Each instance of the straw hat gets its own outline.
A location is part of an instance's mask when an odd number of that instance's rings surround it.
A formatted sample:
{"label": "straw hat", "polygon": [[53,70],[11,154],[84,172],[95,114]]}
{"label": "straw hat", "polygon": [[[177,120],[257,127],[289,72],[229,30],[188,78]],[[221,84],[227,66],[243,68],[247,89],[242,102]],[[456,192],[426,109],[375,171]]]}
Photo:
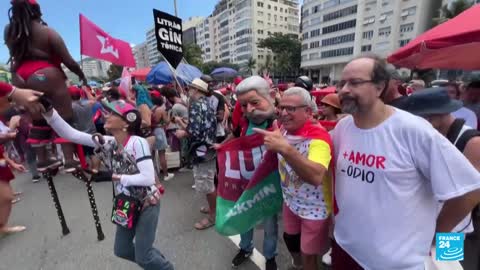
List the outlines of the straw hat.
{"label": "straw hat", "polygon": [[190,87],[194,88],[206,94],[208,94],[208,84],[199,78],[195,78],[190,85]]}

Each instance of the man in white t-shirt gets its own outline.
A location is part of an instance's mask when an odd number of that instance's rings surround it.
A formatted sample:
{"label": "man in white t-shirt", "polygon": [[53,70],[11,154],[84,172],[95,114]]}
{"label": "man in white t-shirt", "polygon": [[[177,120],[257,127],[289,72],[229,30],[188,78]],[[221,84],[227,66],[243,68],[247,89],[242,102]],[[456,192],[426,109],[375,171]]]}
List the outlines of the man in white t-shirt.
{"label": "man in white t-shirt", "polygon": [[[430,250],[435,232],[449,232],[480,202],[480,174],[454,146],[425,120],[406,112],[384,104],[380,97],[390,81],[383,60],[375,56],[364,56],[350,62],[343,70],[341,79],[337,86],[343,112],[352,115],[341,119],[332,133],[336,162],[336,173],[335,192],[339,213],[335,216],[334,243],[332,249],[332,267],[337,270],[373,269],[424,270],[424,261]],[[440,201],[445,203],[437,219],[437,212]]]}

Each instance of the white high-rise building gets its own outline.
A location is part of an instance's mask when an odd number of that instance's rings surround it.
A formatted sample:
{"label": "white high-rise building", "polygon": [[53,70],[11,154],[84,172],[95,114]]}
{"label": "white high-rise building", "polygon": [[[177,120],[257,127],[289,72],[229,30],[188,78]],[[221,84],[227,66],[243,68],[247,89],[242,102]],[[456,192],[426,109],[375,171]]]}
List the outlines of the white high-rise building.
{"label": "white high-rise building", "polygon": [[201,23],[197,25],[196,30],[196,43],[202,50],[202,56],[203,62],[210,62],[214,60],[213,51],[214,40],[213,38],[214,34],[213,33],[213,18],[214,17],[210,16],[204,19]]}
{"label": "white high-rise building", "polygon": [[197,33],[197,27],[204,21],[204,17],[196,16],[192,17],[191,17],[186,20],[182,22],[183,40],[183,44],[184,46],[188,44],[195,43],[197,43],[198,34]]}
{"label": "white high-rise building", "polygon": [[442,1],[434,0],[305,0],[302,9],[302,62],[301,66],[315,82],[331,82],[339,79],[341,72],[348,61],[362,53],[370,51],[384,57],[406,44],[411,40],[428,29],[433,25],[432,17],[437,16]]}
{"label": "white high-rise building", "polygon": [[161,62],[163,59],[157,48],[157,44],[155,32],[155,28],[153,27],[147,31],[146,36],[147,40],[146,42],[147,46],[148,60],[150,66],[152,67]]}
{"label": "white high-rise building", "polygon": [[136,63],[136,69],[138,69],[145,68],[150,66],[149,62],[148,51],[148,47],[146,42],[141,43],[143,44],[136,45],[136,46],[132,48]]}
{"label": "white high-rise building", "polygon": [[257,44],[260,40],[265,38],[274,33],[291,34],[298,38],[299,32],[299,9],[298,0],[220,0],[215,7],[211,15],[202,22],[197,28],[197,43],[202,49],[204,61],[228,62],[238,64],[241,66],[246,64],[250,58],[256,59],[256,69],[265,64],[267,56],[272,54],[265,49],[258,48]]}
{"label": "white high-rise building", "polygon": [[106,79],[108,76],[107,72],[110,67],[111,63],[106,61],[96,59],[92,58],[84,58],[82,63],[80,63],[82,67],[82,69],[86,77],[90,79],[91,78],[96,77],[94,78],[99,78]]}

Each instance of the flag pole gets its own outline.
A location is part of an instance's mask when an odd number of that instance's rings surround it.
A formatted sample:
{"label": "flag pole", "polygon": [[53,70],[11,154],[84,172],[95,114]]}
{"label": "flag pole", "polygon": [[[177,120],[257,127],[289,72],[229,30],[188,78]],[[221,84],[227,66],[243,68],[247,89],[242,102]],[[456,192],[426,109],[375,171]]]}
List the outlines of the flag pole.
{"label": "flag pole", "polygon": [[177,79],[176,71],[170,63],[166,59],[161,52],[159,52],[162,56],[170,69],[173,75],[175,81],[179,87],[183,95],[184,93],[185,95],[185,92],[180,83],[179,82],[178,77]]}
{"label": "flag pole", "polygon": [[174,5],[175,17],[178,17],[177,8],[177,2],[178,1],[174,0]]}
{"label": "flag pole", "polygon": [[81,16],[82,16],[80,12],[79,16],[79,20],[80,36],[80,62],[82,71],[82,73],[84,68],[83,63],[83,56],[82,51],[83,53],[82,42],[82,29]]}

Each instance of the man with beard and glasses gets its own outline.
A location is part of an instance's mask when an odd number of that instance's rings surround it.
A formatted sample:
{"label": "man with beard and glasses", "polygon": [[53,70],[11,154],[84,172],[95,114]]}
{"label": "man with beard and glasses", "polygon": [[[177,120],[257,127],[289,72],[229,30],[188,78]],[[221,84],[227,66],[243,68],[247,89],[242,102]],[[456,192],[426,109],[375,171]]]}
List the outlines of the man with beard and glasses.
{"label": "man with beard and glasses", "polygon": [[[385,104],[380,98],[387,87],[390,79],[383,60],[373,55],[359,57],[347,64],[342,73],[341,80],[337,86],[343,112],[351,114],[340,121],[331,133],[334,145],[336,164],[335,196],[339,210],[335,218],[334,239],[332,250],[332,268],[338,270],[377,269],[423,270],[425,260],[429,253],[436,232],[450,232],[480,202],[480,175],[467,159],[448,140],[432,127],[430,123],[423,119]],[[439,214],[440,203],[444,203]]]}
{"label": "man with beard and glasses", "polygon": [[283,209],[284,241],[293,258],[293,269],[317,270],[319,266],[317,260],[318,255],[324,255],[328,249],[329,243],[328,235],[332,208],[331,175],[328,171],[332,157],[332,144],[329,134],[320,124],[312,122],[313,112],[311,95],[304,89],[300,87],[294,87],[285,91],[279,105],[280,119],[284,132],[280,131],[277,127],[272,131],[254,130],[263,135],[267,149],[278,154],[279,168],[284,201]]}
{"label": "man with beard and glasses", "polygon": [[[273,100],[269,94],[269,85],[266,80],[258,76],[252,76],[242,81],[236,88],[237,101],[240,105],[243,113],[244,118],[240,121],[240,127],[234,135],[229,135],[225,142],[235,137],[246,136],[254,134],[253,128],[263,129],[267,129],[271,128],[274,121],[275,111]],[[263,223],[264,235],[263,251],[266,261],[266,270],[277,270],[277,265],[275,259],[277,252],[278,226],[277,215],[265,219]],[[241,239],[239,246],[240,250],[234,258],[231,266],[236,267],[242,264],[252,255],[254,246],[253,239],[254,229],[240,235]]]}

